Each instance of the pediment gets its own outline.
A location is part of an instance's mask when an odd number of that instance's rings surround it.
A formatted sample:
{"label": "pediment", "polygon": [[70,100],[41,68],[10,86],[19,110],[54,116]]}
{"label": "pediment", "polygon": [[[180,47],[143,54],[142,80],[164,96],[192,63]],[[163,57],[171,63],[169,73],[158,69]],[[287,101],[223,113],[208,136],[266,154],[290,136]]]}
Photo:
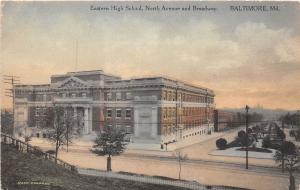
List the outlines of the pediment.
{"label": "pediment", "polygon": [[89,86],[86,82],[79,79],[80,78],[73,77],[71,77],[62,82],[62,84],[58,87],[61,88],[72,88],[87,87]]}

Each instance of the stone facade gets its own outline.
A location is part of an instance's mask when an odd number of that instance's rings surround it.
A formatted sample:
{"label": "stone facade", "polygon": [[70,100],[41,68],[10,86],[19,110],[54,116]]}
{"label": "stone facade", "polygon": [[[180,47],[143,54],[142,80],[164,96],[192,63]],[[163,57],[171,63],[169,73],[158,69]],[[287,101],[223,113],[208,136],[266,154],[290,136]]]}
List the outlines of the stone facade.
{"label": "stone facade", "polygon": [[189,136],[189,131],[196,131],[207,134],[213,132],[213,126],[209,124],[213,121],[214,99],[214,92],[211,90],[163,77],[152,77],[123,80],[119,77],[107,74],[100,70],[91,71],[69,72],[63,75],[55,75],[51,76],[51,83],[44,85],[19,85],[15,86],[15,126],[21,128],[25,126],[32,127],[43,128],[47,127],[47,122],[43,122],[43,118],[48,107],[58,106],[71,107],[75,115],[81,119],[80,125],[84,134],[88,134],[94,131],[101,130],[105,125],[109,125],[117,127],[132,135],[132,141],[140,142],[162,143],[180,140]]}

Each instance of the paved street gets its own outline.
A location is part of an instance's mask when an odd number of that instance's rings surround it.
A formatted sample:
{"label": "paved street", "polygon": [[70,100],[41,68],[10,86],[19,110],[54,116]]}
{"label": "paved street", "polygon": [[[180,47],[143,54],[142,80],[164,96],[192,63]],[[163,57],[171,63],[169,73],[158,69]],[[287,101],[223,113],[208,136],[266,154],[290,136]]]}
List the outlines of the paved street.
{"label": "paved street", "polygon": [[[183,163],[181,175],[183,179],[191,180],[195,180],[203,184],[227,185],[245,187],[256,189],[268,190],[269,189],[277,190],[287,189],[288,180],[287,176],[280,175],[280,172],[276,172],[276,174],[272,174],[274,169],[262,168],[251,168],[247,172],[243,166],[233,165],[227,165],[203,162],[193,162],[189,161]],[[117,156],[112,158],[112,165],[113,171],[124,171],[142,174],[166,176],[174,178],[177,178],[179,169],[178,164],[175,160],[163,159],[140,158],[134,157]],[[62,152],[59,157],[72,164],[82,167],[100,169],[105,170],[106,164],[106,159],[107,158],[90,154],[74,153],[70,153]],[[296,183],[299,183],[298,178]]]}
{"label": "paved street", "polygon": [[[250,159],[250,166],[248,172],[244,168],[245,159],[233,157],[215,156],[209,155],[209,152],[216,149],[215,146],[215,140],[220,137],[215,137],[204,142],[181,149],[182,152],[188,155],[189,160],[183,162],[182,171],[182,179],[195,180],[203,184],[223,185],[245,187],[253,189],[270,190],[277,190],[287,189],[288,183],[288,179],[287,175],[282,175],[275,166],[274,160],[262,159]],[[123,171],[151,175],[167,176],[168,177],[177,178],[179,167],[175,159],[171,157],[173,153],[169,152],[143,151],[127,151],[127,153],[121,156],[115,156],[112,160],[112,167],[113,171]],[[88,151],[88,147],[82,146],[77,148],[72,145],[67,153],[65,149],[60,151],[59,156],[62,159],[70,163],[83,168],[91,168],[105,170],[106,168],[106,158],[101,156],[94,155]],[[224,137],[229,141],[235,137],[238,129],[237,130],[226,132],[222,135]],[[42,149],[50,149],[49,144],[45,143],[37,143],[37,145],[45,147]],[[299,183],[300,179],[299,174],[295,182]]]}
{"label": "paved street", "polygon": [[[187,155],[189,159],[217,161],[235,163],[245,163],[245,158],[236,157],[220,156],[216,156],[209,154],[213,151],[217,150],[216,145],[215,143],[217,139],[222,138],[220,137],[225,138],[228,142],[232,141],[237,135],[238,131],[243,129],[245,128],[241,127],[230,131],[222,132],[221,131],[221,135],[215,136],[202,142],[186,147],[179,149],[182,153]],[[156,156],[154,155],[161,156],[172,156],[175,154],[172,152],[167,152],[151,151],[133,150],[129,150],[125,153],[138,156],[139,155],[145,156],[146,155]],[[249,161],[250,165],[251,164],[266,166],[275,166],[275,164],[273,160],[267,159],[260,159],[250,158]]]}

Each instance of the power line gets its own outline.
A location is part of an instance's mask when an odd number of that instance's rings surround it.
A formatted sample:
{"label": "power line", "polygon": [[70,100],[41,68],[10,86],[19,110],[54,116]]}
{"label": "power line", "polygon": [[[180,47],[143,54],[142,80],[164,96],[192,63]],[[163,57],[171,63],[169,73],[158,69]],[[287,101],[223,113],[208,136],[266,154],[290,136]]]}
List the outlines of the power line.
{"label": "power line", "polygon": [[10,86],[10,88],[6,88],[4,93],[6,97],[12,98],[13,115],[13,131],[15,127],[14,123],[15,124],[14,120],[15,116],[15,85],[20,84],[20,78],[19,76],[11,75],[3,75],[3,83],[11,85]]}

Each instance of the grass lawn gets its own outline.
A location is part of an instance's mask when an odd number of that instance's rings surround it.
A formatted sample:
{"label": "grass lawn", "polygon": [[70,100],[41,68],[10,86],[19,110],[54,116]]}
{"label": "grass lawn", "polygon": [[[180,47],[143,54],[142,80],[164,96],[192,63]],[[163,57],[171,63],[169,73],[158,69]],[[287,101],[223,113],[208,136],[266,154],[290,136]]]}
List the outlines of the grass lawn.
{"label": "grass lawn", "polygon": [[124,189],[137,190],[141,189],[146,190],[165,190],[169,189],[176,190],[180,190],[185,188],[161,185],[149,184],[125,180],[108,178],[79,175],[66,170],[60,166],[54,163],[31,154],[19,152],[9,145],[1,144],[1,181],[3,189],[19,189],[42,190],[50,189],[53,190],[63,190],[67,189],[78,190],[82,190],[86,189],[91,190],[108,190],[106,189],[117,190]]}
{"label": "grass lawn", "polygon": [[[258,152],[267,153],[272,153],[272,151],[268,149],[264,148],[252,147],[248,147],[248,151]],[[246,148],[244,147],[242,148],[241,148],[235,150],[242,151],[246,151]]]}

